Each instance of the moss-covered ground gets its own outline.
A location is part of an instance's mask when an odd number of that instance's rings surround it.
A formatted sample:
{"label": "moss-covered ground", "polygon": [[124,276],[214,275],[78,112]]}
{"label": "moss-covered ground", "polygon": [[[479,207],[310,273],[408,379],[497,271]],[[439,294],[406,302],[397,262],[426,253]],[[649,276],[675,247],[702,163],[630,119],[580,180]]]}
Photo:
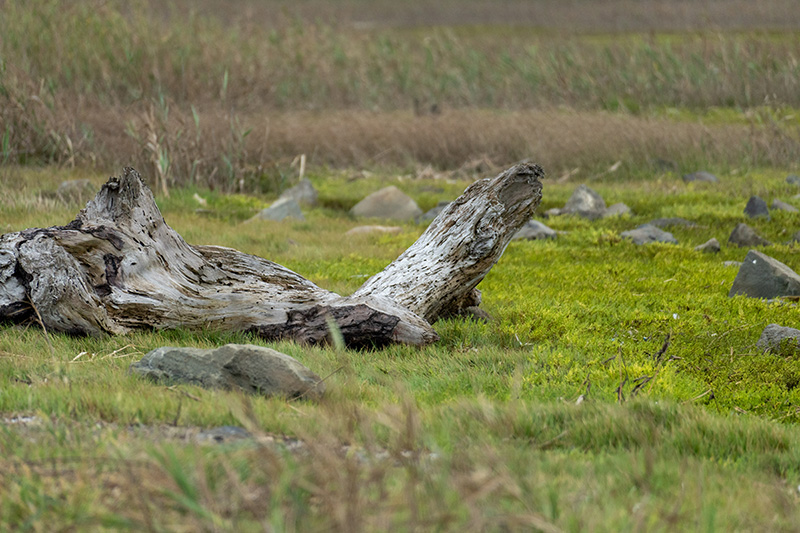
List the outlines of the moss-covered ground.
{"label": "moss-covered ground", "polygon": [[[587,183],[610,203],[626,202],[633,215],[594,221],[565,216],[544,221],[561,234],[553,241],[514,241],[481,285],[485,309],[495,318],[487,324],[458,319],[435,324],[442,341],[423,349],[397,346],[371,352],[267,342],[327,377],[328,395],[320,404],[245,397],[236,393],[146,382],[127,372],[131,362],[161,345],[214,346],[229,342],[265,343],[257,337],[200,331],[141,332],[122,337],[79,338],[44,332],[34,324],[0,328],[0,528],[10,530],[342,530],[795,530],[800,522],[798,486],[800,482],[800,362],[796,355],[760,354],[754,345],[766,324],[798,325],[800,313],[794,303],[727,296],[737,270],[724,261],[741,261],[748,250],[726,244],[733,227],[744,220],[775,244],[761,251],[799,270],[798,244],[785,244],[800,227],[799,215],[774,211],[771,220],[746,220],[742,210],[750,194],[797,203],[798,187],[787,184],[783,170],[764,169],[721,174],[719,184],[685,184],[678,175],[613,174]],[[320,192],[321,207],[306,211],[306,221],[243,223],[275,197],[231,195],[200,189],[174,189],[169,198],[157,197],[167,222],[190,242],[226,245],[282,263],[326,288],[347,294],[392,260],[424,231],[424,225],[403,222],[400,235],[342,236],[359,223],[345,211],[368,192],[393,183],[416,199],[424,209],[456,197],[469,181],[411,179],[392,172],[367,176],[315,167],[308,173]],[[78,209],[41,196],[65,178],[88,177],[98,186],[105,178],[88,172],[7,167],[3,172],[0,226],[5,231],[67,223]],[[671,227],[680,244],[636,246],[618,234],[655,218],[674,216],[695,221],[695,227]],[[256,441],[218,445],[201,444],[185,436],[193,429],[240,425],[259,437]],[[546,179],[541,211],[563,205],[578,182]],[[723,244],[720,254],[698,253],[693,249],[713,236]],[[295,452],[274,442],[300,442]]]}

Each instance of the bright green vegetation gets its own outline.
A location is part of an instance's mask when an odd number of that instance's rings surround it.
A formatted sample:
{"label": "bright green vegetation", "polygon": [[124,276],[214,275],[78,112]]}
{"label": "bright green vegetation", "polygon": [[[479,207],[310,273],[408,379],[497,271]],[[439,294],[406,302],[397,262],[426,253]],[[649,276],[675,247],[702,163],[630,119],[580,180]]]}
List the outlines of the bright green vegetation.
{"label": "bright green vegetation", "polygon": [[[591,222],[569,217],[547,221],[563,234],[549,242],[513,242],[481,285],[485,307],[496,319],[487,324],[454,319],[436,324],[442,341],[423,350],[399,346],[366,352],[272,343],[327,378],[328,394],[320,404],[244,397],[237,393],[149,383],[127,373],[128,364],[162,344],[210,347],[229,342],[263,343],[252,336],[185,331],[142,332],[123,337],[75,338],[44,332],[34,324],[0,329],[0,416],[37,415],[39,424],[0,424],[0,529],[28,529],[239,530],[537,530],[793,530],[798,523],[800,364],[796,357],[758,353],[754,345],[766,324],[797,325],[797,307],[727,295],[737,270],[722,261],[743,259],[747,250],[724,245],[751,194],[788,200],[799,190],[785,183],[785,172],[766,170],[723,177],[719,185],[685,184],[675,174],[644,181],[637,175],[613,175],[589,184],[610,203],[626,202],[635,216]],[[307,222],[241,223],[274,199],[181,188],[158,200],[167,221],[190,242],[221,244],[272,259],[339,293],[351,292],[411,244],[425,228],[409,222],[398,236],[341,237],[359,223],[344,211],[367,192],[393,182],[427,208],[458,195],[468,182],[396,179],[387,174],[353,180],[348,173],[314,168],[309,176],[319,188],[323,207],[307,211]],[[48,190],[62,178],[47,170],[18,168],[5,171],[0,193],[14,202],[0,212],[4,231],[66,223],[78,208],[37,199],[38,190]],[[217,425],[242,425],[265,440],[301,439],[304,451],[291,453],[255,443],[201,445],[183,436]],[[655,218],[674,216],[694,220],[697,228],[671,228],[681,244],[636,246],[619,238],[618,233]],[[774,212],[772,220],[747,221],[776,244],[787,241],[800,224],[797,214]],[[546,180],[541,210],[563,205],[577,184]],[[775,244],[765,252],[797,270],[797,245]],[[719,255],[699,254],[692,249],[712,236],[724,243]],[[208,201],[199,213],[195,193]],[[390,459],[364,460],[374,452]],[[658,356],[668,334],[669,346]]]}
{"label": "bright green vegetation", "polygon": [[[144,331],[122,337],[76,338],[42,331],[36,324],[0,326],[0,531],[796,531],[800,526],[800,363],[796,355],[761,354],[754,345],[766,324],[800,324],[796,303],[727,297],[737,269],[722,262],[743,260],[747,250],[724,245],[751,194],[791,201],[800,190],[784,182],[800,161],[800,42],[792,0],[669,1],[443,0],[439,2],[238,0],[111,1],[0,0],[0,233],[67,223],[81,206],[65,206],[45,194],[65,179],[88,178],[97,186],[122,166],[135,165],[156,192],[166,220],[191,243],[225,245],[281,263],[328,289],[346,295],[404,251],[425,228],[408,222],[399,235],[342,237],[357,222],[346,211],[372,190],[394,183],[427,209],[458,196],[473,175],[530,157],[549,171],[539,212],[562,206],[578,183],[587,183],[611,203],[626,202],[634,216],[590,222],[570,217],[547,221],[562,234],[553,242],[514,242],[480,286],[491,323],[451,320],[435,324],[442,341],[423,350],[399,346],[364,352],[273,343],[327,379],[328,393],[320,404],[244,397],[240,393],[149,383],[128,373],[129,364],[157,346],[264,342],[256,337],[201,331]],[[296,180],[301,153],[322,202],[303,222],[245,222]],[[774,211],[772,220],[747,221],[774,244],[765,252],[799,271],[798,247],[785,244],[800,227],[798,215]],[[618,234],[657,217],[685,217],[698,226],[671,229],[681,244],[636,247]],[[245,426],[257,441],[200,445],[193,435],[220,425]],[[678,174],[705,168],[723,177],[719,185],[683,184]],[[692,249],[713,236],[724,244],[721,254],[707,256]]]}

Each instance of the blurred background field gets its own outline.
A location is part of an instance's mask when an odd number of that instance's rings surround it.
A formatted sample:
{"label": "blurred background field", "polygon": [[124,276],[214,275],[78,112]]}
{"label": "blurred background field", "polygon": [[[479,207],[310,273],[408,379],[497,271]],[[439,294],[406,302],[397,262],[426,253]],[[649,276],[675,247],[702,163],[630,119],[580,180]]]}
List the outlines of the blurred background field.
{"label": "blurred background field", "polygon": [[530,157],[556,177],[569,173],[585,179],[622,160],[622,175],[690,171],[702,164],[720,170],[766,166],[795,167],[800,156],[800,37],[796,32],[800,17],[789,1],[656,1],[427,2],[307,1],[159,2],[3,0],[0,28],[0,162],[114,168],[130,163],[152,178],[172,185],[192,184],[229,190],[267,192],[280,187],[290,161],[305,153],[310,164],[360,168],[453,169],[484,159],[501,168]]}

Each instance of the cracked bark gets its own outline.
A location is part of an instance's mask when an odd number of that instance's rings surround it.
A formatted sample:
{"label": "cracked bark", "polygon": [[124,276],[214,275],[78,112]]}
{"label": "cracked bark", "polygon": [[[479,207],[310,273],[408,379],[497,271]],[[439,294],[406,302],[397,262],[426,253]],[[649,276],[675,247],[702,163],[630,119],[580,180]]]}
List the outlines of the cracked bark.
{"label": "cracked bark", "polygon": [[424,345],[439,339],[431,325],[437,319],[478,303],[475,287],[500,257],[515,232],[531,217],[541,198],[541,167],[521,163],[493,178],[477,181],[443,211],[408,250],[350,296],[343,297],[321,288],[297,274],[273,262],[221,246],[191,246],[165,222],[150,192],[134,169],[126,168],[120,178],[112,177],[71,223],[62,226],[29,229],[0,236],[0,320],[18,322],[35,319],[37,312],[47,330],[89,335],[124,334],[134,329],[201,328],[222,331],[253,331],[268,339],[287,338],[309,343],[325,342],[329,337],[329,321],[336,322],[348,346],[377,346],[393,343]]}

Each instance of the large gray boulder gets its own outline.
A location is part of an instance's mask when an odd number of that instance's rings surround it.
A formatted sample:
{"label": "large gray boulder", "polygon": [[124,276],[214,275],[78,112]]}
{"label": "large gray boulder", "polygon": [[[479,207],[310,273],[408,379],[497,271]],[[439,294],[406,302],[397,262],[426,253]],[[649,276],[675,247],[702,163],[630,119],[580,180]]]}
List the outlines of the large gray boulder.
{"label": "large gray boulder", "polygon": [[772,298],[784,296],[800,296],[800,276],[785,264],[756,250],[750,250],[741,265],[728,296],[732,297],[739,294],[757,298]]}
{"label": "large gray boulder", "polygon": [[758,235],[752,227],[744,223],[739,223],[734,229],[729,237],[728,241],[730,244],[734,244],[740,247],[765,246],[771,245],[771,242]]}
{"label": "large gray boulder", "polygon": [[562,214],[576,214],[585,218],[594,219],[602,217],[606,210],[606,204],[603,198],[596,192],[584,184],[581,184],[573,193],[561,211]]}
{"label": "large gray boulder", "polygon": [[287,218],[293,218],[299,220],[306,220],[298,202],[292,198],[282,198],[277,200],[271,205],[261,211],[254,217],[249,220],[254,220],[258,219],[263,220],[281,221]]}
{"label": "large gray boulder", "polygon": [[357,204],[350,210],[351,214],[358,217],[377,218],[399,220],[409,220],[419,216],[423,213],[414,200],[406,195],[395,186],[388,186],[369,195]]}
{"label": "large gray boulder", "polygon": [[513,240],[530,240],[553,239],[557,238],[557,232],[544,224],[536,220],[530,220],[514,235]]}
{"label": "large gray boulder", "polygon": [[701,182],[716,183],[719,181],[717,177],[709,172],[703,171],[699,171],[685,175],[684,174],[682,178],[684,182]]}
{"label": "large gray boulder", "polygon": [[620,236],[624,238],[631,239],[635,244],[640,245],[658,242],[674,244],[678,243],[677,239],[672,234],[649,224],[645,224],[632,230],[622,232]]}
{"label": "large gray boulder", "polygon": [[240,389],[250,393],[291,398],[321,399],[326,387],[317,375],[290,356],[262,346],[229,344],[215,349],[206,349],[179,347],[163,347],[150,351],[139,361],[131,364],[131,370],[142,376],[159,381],[187,383],[209,388]]}
{"label": "large gray boulder", "polygon": [[795,353],[800,353],[800,330],[794,328],[781,326],[777,324],[769,324],[763,331],[757,343],[757,347],[763,351],[770,351],[777,354],[788,355]]}
{"label": "large gray boulder", "polygon": [[312,207],[317,205],[318,197],[318,193],[309,179],[304,178],[296,185],[283,192],[279,198],[279,200],[284,199],[294,199],[298,204]]}
{"label": "large gray boulder", "polygon": [[759,197],[754,195],[749,198],[744,210],[744,214],[751,218],[756,218],[758,217],[770,219],[770,216],[766,201]]}

